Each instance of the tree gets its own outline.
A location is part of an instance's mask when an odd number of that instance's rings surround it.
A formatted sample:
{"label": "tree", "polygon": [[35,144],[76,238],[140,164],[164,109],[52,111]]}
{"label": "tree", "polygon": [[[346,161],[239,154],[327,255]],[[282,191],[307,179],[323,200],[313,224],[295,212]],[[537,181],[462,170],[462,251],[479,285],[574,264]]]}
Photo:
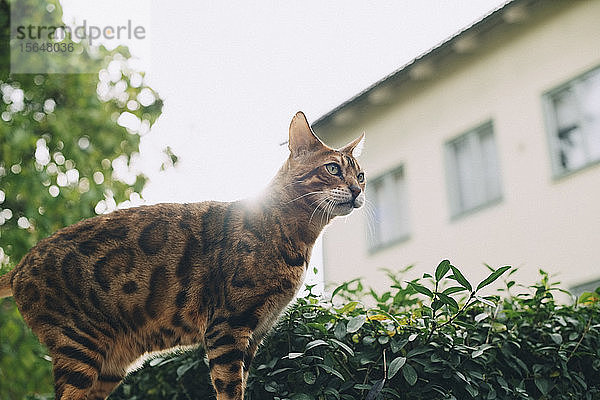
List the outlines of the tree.
{"label": "tree", "polygon": [[[68,59],[94,74],[29,74],[18,75],[10,73],[10,8],[15,2],[0,0],[0,274],[12,268],[35,243],[58,229],[99,213],[110,211],[122,202],[138,199],[147,177],[127,169],[139,150],[140,135],[146,133],[161,113],[162,103],[157,94],[144,84],[144,74],[129,67],[130,52],[124,46],[110,51],[103,47],[93,49],[86,45],[65,40],[81,50],[80,57]],[[11,298],[0,302],[0,399],[20,399],[30,392],[51,392],[50,362],[44,359],[45,351],[24,324]],[[62,25],[62,9],[57,0],[19,0],[18,7],[30,7],[35,11],[30,20],[56,26]]]}

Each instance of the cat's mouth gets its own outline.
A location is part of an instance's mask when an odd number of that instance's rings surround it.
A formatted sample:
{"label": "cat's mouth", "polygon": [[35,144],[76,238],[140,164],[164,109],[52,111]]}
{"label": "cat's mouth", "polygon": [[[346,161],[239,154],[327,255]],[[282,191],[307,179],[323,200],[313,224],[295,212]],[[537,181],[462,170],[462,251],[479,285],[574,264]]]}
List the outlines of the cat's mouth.
{"label": "cat's mouth", "polygon": [[352,196],[348,193],[343,193],[333,192],[331,198],[330,197],[324,206],[325,211],[332,216],[344,216],[350,214],[355,208],[359,208],[363,206],[365,198],[364,194],[362,193],[355,197]]}
{"label": "cat's mouth", "polygon": [[340,203],[339,202],[338,206],[345,206],[353,208],[359,208],[363,205],[358,203],[360,202],[354,200],[346,202]]}
{"label": "cat's mouth", "polygon": [[357,201],[356,199],[346,202],[338,203],[334,206],[333,210],[333,214],[337,216],[341,216],[348,215],[352,210],[356,208],[360,208],[362,205],[362,203]]}

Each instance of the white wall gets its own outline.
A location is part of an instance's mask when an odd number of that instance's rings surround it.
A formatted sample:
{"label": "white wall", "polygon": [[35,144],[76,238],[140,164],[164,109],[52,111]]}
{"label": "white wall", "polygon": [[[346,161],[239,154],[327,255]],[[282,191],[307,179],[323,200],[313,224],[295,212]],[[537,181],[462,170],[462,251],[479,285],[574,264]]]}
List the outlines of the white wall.
{"label": "white wall", "polygon": [[[378,269],[383,267],[398,269],[410,264],[417,264],[410,278],[432,271],[441,259],[448,258],[456,265],[464,269],[473,281],[487,275],[483,262],[496,267],[507,264],[519,267],[518,281],[529,284],[536,280],[539,267],[556,274],[565,287],[600,278],[600,166],[596,165],[559,180],[553,179],[547,133],[545,127],[542,97],[543,93],[600,64],[600,1],[584,1],[533,26],[517,37],[512,37],[481,57],[473,57],[473,62],[447,75],[412,98],[369,122],[352,126],[338,142],[343,143],[365,131],[367,136],[366,146],[360,161],[368,176],[373,177],[402,164],[408,184],[411,237],[398,245],[369,254],[366,237],[368,220],[366,212],[355,213],[343,221],[336,221],[326,230],[324,244],[325,278],[327,282],[340,282],[362,275],[370,285],[383,288],[389,283]],[[445,175],[444,142],[489,120],[493,121],[500,162],[503,196],[500,203],[453,220],[450,214]]]}

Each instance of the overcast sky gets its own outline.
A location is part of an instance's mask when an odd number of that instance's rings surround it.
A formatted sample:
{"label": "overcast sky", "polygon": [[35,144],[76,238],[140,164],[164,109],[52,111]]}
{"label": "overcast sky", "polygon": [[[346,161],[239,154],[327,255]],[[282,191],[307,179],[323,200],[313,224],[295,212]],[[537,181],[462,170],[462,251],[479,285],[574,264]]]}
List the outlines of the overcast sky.
{"label": "overcast sky", "polygon": [[[145,27],[146,37],[142,40],[125,41],[134,55],[140,58],[138,66],[148,73],[148,82],[164,100],[163,113],[154,127],[142,140],[140,169],[152,179],[142,195],[151,203],[166,201],[186,202],[210,199],[231,200],[254,194],[267,184],[285,158],[287,149],[279,144],[286,140],[289,121],[296,111],[303,110],[311,122],[336,106],[503,4],[505,0],[415,0],[367,2],[362,0],[283,2],[270,1],[236,2],[180,1],[176,2],[135,0],[120,1],[61,0],[66,18],[107,26],[131,22]],[[160,150],[168,144],[180,158],[179,166],[169,171],[158,173],[161,160]]]}

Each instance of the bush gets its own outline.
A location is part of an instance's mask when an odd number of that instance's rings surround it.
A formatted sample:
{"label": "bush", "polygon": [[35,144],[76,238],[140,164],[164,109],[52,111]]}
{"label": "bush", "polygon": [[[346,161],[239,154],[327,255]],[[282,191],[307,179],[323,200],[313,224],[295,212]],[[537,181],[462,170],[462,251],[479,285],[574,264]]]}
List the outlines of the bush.
{"label": "bush", "polygon": [[[600,290],[582,295],[573,305],[558,305],[553,296],[559,290],[542,270],[542,281],[523,294],[511,295],[515,282],[507,278],[503,301],[499,296],[480,296],[478,292],[504,274],[509,277],[515,271],[506,266],[492,271],[489,277],[474,287],[464,277],[461,272],[447,261],[442,261],[432,276],[427,274],[420,280],[405,283],[395,274],[387,272],[393,283],[390,291],[382,294],[365,290],[359,280],[343,284],[333,291],[333,300],[343,299],[344,303],[339,306],[310,294],[290,307],[259,352],[251,369],[246,398],[254,400],[274,399],[309,400],[342,399],[600,399]],[[207,364],[201,350],[153,359],[142,369],[128,378],[110,399],[214,399],[209,381]],[[376,306],[369,308],[361,302],[370,298]]]}

